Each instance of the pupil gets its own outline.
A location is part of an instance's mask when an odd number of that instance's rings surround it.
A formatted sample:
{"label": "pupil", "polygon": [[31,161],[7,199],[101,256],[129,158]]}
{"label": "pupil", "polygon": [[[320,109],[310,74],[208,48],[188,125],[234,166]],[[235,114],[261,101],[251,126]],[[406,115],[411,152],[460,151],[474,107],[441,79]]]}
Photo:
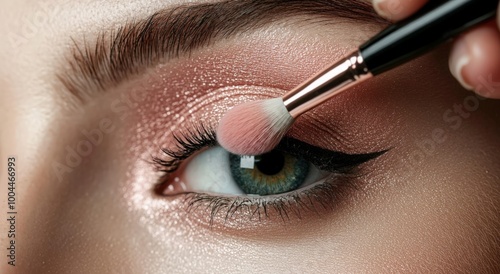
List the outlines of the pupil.
{"label": "pupil", "polygon": [[285,162],[285,156],[280,152],[275,150],[265,154],[258,156],[256,162],[256,166],[259,170],[261,172],[266,175],[274,175],[278,173],[283,169]]}

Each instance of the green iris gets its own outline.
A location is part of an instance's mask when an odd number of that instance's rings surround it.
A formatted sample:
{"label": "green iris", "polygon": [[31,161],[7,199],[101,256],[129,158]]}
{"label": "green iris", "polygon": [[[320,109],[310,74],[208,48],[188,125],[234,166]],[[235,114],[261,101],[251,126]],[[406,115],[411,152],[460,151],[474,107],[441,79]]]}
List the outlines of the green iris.
{"label": "green iris", "polygon": [[277,194],[291,191],[296,189],[303,184],[309,172],[309,162],[303,159],[301,159],[279,151],[275,150],[262,155],[255,156],[255,165],[253,169],[240,168],[241,156],[230,154],[230,167],[233,178],[237,184],[246,194],[267,195]]}

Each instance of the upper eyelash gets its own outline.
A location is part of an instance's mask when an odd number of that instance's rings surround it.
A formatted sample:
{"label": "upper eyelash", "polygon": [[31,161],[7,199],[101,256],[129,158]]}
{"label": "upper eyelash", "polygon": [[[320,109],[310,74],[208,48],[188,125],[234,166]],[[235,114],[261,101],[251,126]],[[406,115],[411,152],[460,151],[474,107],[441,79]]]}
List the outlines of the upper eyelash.
{"label": "upper eyelash", "polygon": [[[292,156],[304,158],[313,164],[321,170],[333,172],[339,174],[350,174],[356,166],[382,155],[389,150],[385,150],[371,153],[359,154],[350,154],[322,149],[318,147],[313,146],[301,141],[285,137],[276,148],[285,151]],[[176,143],[175,149],[164,148],[160,150],[167,156],[167,160],[160,157],[153,157],[153,161],[157,166],[157,170],[163,172],[167,175],[177,170],[181,163],[196,152],[207,147],[217,146],[216,133],[213,126],[207,126],[200,124],[189,129],[185,132],[180,133],[180,135],[173,135]]]}
{"label": "upper eyelash", "polygon": [[304,158],[321,170],[328,171],[339,174],[348,174],[352,173],[354,168],[361,164],[378,157],[389,151],[385,150],[376,152],[360,154],[351,154],[323,149],[308,144],[302,141],[285,137],[276,148],[285,151],[292,156]]}
{"label": "upper eyelash", "polygon": [[181,162],[188,158],[202,148],[216,146],[217,144],[215,131],[212,126],[208,126],[200,125],[191,130],[187,133],[182,133],[179,135],[174,134],[173,137],[177,143],[175,149],[163,148],[161,150],[169,159],[163,159],[153,155],[153,162],[158,165],[158,171],[167,173],[171,173],[177,170]]}

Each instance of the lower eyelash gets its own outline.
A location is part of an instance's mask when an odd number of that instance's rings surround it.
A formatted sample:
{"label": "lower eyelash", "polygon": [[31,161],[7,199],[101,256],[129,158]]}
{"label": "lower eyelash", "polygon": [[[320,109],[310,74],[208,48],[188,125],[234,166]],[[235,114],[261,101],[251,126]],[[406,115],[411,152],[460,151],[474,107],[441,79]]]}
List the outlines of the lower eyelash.
{"label": "lower eyelash", "polygon": [[205,216],[211,228],[220,221],[223,225],[229,221],[234,219],[236,214],[239,218],[244,216],[250,221],[263,221],[277,216],[285,224],[293,218],[301,219],[303,213],[311,212],[321,215],[321,212],[332,210],[340,203],[347,200],[349,195],[359,188],[358,176],[340,175],[334,175],[323,182],[313,185],[309,188],[297,190],[293,192],[278,195],[268,196],[235,196],[231,197],[192,192],[183,194],[185,197],[186,212],[190,213],[197,211]]}

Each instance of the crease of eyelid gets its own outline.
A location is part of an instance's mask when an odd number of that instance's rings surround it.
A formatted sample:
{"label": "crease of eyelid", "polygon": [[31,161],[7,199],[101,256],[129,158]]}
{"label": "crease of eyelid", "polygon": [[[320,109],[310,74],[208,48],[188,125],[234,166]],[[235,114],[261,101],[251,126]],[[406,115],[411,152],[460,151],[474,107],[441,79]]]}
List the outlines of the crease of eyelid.
{"label": "crease of eyelid", "polygon": [[315,23],[326,24],[335,18],[342,18],[356,22],[369,22],[381,25],[388,23],[376,14],[368,2],[361,0],[246,0],[230,0],[213,3],[184,5],[159,11],[144,19],[129,22],[115,30],[101,32],[94,43],[90,43],[84,37],[81,45],[73,36],[73,45],[67,59],[67,64],[61,67],[57,77],[71,94],[84,104],[92,97],[119,84],[130,77],[143,73],[149,68],[171,59],[190,54],[193,50],[209,46],[219,40],[224,39],[269,25],[285,18],[298,18],[304,16],[301,20],[309,24]]}
{"label": "crease of eyelid", "polygon": [[[229,88],[219,89],[221,93],[213,94],[213,89],[207,90],[207,94],[203,94],[202,96],[198,96],[196,103],[189,103],[185,105],[185,109],[179,110],[179,113],[184,113],[182,112],[188,110],[195,114],[200,110],[205,110],[219,102],[224,102],[227,98],[227,94],[222,90],[235,90],[234,86]],[[242,96],[259,98],[260,99],[268,99],[275,98],[270,95],[264,91],[255,91],[259,88],[262,88],[262,86],[253,86],[247,85],[246,87],[237,94],[237,93],[232,94],[233,97]]]}
{"label": "crease of eyelid", "polygon": [[344,136],[347,136],[342,128],[337,126],[331,123],[327,123],[319,119],[312,115],[306,113],[300,118],[308,122],[301,123],[297,126],[300,132],[313,132],[317,135],[329,136],[327,137],[335,142],[345,144],[349,144],[353,141]]}

